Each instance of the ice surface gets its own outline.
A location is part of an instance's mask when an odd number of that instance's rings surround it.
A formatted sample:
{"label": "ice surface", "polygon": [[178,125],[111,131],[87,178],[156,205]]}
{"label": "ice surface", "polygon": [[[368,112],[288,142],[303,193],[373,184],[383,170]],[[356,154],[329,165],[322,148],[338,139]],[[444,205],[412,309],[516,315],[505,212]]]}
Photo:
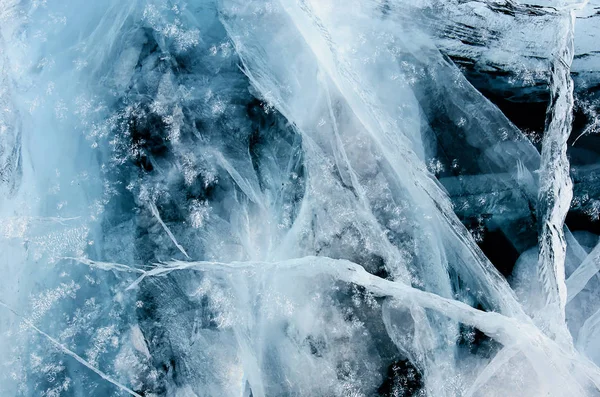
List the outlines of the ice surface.
{"label": "ice surface", "polygon": [[596,4],[573,1],[243,0],[28,1],[0,0],[0,375],[0,394],[8,396],[495,396],[600,396],[600,244],[597,124],[599,64],[594,49],[598,26]]}

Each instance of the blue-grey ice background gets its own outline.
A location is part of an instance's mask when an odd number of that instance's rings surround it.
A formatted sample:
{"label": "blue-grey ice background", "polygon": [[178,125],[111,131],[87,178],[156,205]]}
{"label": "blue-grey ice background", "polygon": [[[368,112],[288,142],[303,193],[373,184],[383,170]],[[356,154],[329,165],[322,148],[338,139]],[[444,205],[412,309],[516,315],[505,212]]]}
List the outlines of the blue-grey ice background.
{"label": "blue-grey ice background", "polygon": [[146,397],[381,396],[399,397],[600,396],[600,0],[0,0],[0,396],[142,396]]}

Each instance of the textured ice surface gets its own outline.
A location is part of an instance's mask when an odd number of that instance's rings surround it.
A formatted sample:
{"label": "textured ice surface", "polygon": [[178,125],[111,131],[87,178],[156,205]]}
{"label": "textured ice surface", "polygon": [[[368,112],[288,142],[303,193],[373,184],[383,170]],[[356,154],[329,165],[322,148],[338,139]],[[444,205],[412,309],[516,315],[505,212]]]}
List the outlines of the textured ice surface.
{"label": "textured ice surface", "polygon": [[600,196],[599,83],[600,4],[596,1],[278,0],[0,0],[0,396],[256,396],[600,396]]}

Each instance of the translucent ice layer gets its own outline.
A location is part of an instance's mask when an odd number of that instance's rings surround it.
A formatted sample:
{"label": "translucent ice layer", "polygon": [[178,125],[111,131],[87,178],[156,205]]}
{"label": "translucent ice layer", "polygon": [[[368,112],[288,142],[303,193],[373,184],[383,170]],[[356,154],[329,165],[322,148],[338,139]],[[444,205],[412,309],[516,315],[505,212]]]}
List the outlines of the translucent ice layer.
{"label": "translucent ice layer", "polygon": [[574,1],[300,0],[44,0],[0,0],[0,394],[8,396],[488,396],[600,396],[600,201],[598,124],[600,65],[594,45],[600,26],[597,5]]}

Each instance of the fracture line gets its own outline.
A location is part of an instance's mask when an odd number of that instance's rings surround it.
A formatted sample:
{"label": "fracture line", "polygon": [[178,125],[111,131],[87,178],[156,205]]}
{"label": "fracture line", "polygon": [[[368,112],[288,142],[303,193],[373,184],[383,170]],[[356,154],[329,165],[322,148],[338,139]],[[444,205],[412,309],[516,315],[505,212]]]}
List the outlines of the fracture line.
{"label": "fracture line", "polygon": [[178,249],[183,253],[186,258],[191,259],[184,249],[177,241],[175,237],[167,226],[163,221],[161,218],[157,208],[155,204],[151,202],[149,202],[149,204],[151,211],[154,216],[158,221],[168,235],[169,237]]}
{"label": "fracture line", "polygon": [[145,272],[144,270],[132,267],[118,263],[108,262],[100,262],[91,260],[87,258],[63,257],[60,259],[75,261],[93,268],[104,270],[112,270],[124,272],[139,273],[144,274]]}
{"label": "fracture line", "polygon": [[8,305],[2,301],[0,301],[0,306],[4,307],[18,317],[38,333],[47,339],[66,354],[70,356],[80,363],[94,372],[102,378],[122,390],[136,397],[142,397],[141,395],[132,390],[113,379],[108,375],[95,367],[83,358],[75,353],[46,333],[37,327],[32,323]]}

